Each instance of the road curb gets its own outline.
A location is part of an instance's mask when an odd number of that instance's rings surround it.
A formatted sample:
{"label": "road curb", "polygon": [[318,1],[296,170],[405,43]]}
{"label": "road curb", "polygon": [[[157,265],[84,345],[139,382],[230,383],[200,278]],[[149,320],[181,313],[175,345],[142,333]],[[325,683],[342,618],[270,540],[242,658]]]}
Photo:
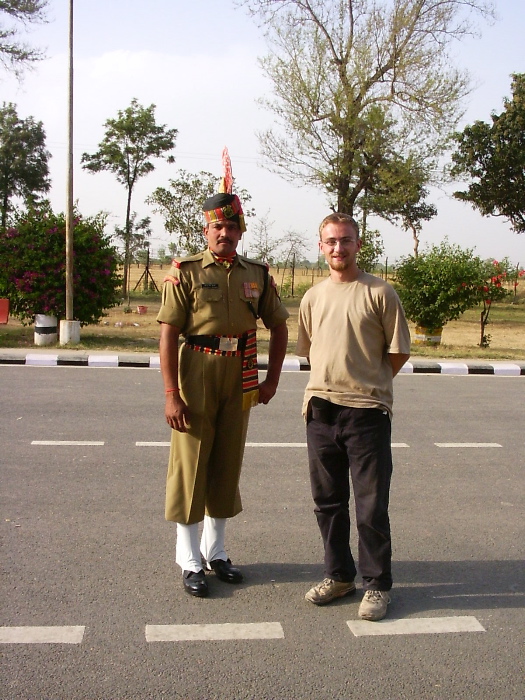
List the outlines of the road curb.
{"label": "road curb", "polygon": [[[135,353],[96,353],[92,354],[63,351],[53,353],[49,352],[24,352],[8,350],[0,353],[0,365],[96,367],[101,368],[141,368],[160,369],[159,354]],[[407,374],[474,375],[517,376],[525,376],[525,362],[499,361],[471,361],[463,360],[451,361],[445,360],[441,361],[417,360],[406,362],[400,373]],[[286,356],[283,366],[283,371],[310,371],[310,366],[306,358]],[[268,356],[258,355],[258,368],[265,371],[268,367]]]}

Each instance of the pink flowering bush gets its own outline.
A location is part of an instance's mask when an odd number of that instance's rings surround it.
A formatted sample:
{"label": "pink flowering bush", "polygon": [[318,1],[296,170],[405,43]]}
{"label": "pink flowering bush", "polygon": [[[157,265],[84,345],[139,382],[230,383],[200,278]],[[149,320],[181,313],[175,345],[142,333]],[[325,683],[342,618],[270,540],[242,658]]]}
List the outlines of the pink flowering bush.
{"label": "pink flowering bush", "polygon": [[[42,313],[65,319],[66,295],[65,270],[66,265],[65,214],[53,214],[49,204],[45,204],[38,209],[20,213],[14,219],[11,226],[0,232],[0,296],[10,298],[11,313],[25,324],[32,324],[35,314]],[[105,215],[84,218],[75,211],[73,281],[74,287],[73,316],[83,325],[97,323],[105,314],[104,310],[119,304],[118,290],[122,282],[117,271],[117,252],[104,233]]]}

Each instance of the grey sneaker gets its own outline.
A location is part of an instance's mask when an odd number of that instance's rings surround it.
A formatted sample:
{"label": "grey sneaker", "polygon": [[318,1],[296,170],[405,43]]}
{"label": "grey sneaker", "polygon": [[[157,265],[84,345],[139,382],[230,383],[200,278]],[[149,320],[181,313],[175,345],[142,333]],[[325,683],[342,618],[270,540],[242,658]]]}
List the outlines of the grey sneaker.
{"label": "grey sneaker", "polygon": [[386,591],[372,590],[367,590],[365,593],[359,608],[358,614],[360,618],[372,621],[377,621],[382,619],[386,616],[387,606],[390,602],[390,597]]}
{"label": "grey sneaker", "polygon": [[329,578],[325,578],[322,582],[310,589],[305,596],[306,600],[317,605],[323,605],[329,603],[335,599],[355,593],[356,587],[354,582],[341,582],[333,580]]}

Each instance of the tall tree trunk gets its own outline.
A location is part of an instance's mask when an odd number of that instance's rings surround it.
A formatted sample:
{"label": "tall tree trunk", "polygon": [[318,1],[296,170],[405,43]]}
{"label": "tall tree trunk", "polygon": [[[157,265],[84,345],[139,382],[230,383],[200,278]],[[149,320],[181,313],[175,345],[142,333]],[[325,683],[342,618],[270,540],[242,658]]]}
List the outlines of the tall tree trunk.
{"label": "tall tree trunk", "polygon": [[413,248],[414,252],[414,256],[417,260],[418,256],[418,250],[420,241],[417,232],[416,228],[412,225],[412,231],[414,244]]}
{"label": "tall tree trunk", "polygon": [[125,238],[124,264],[123,285],[123,289],[124,293],[127,298],[127,305],[130,306],[129,276],[130,266],[130,243],[131,233],[130,229],[131,225],[131,208],[132,186],[128,186],[128,191],[125,228],[126,233]]}

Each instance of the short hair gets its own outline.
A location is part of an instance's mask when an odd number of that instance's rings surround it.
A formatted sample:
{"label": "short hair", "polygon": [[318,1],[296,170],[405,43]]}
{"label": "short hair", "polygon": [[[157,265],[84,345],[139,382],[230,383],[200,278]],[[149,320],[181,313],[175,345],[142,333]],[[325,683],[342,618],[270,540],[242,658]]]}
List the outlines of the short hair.
{"label": "short hair", "polygon": [[331,223],[344,223],[350,225],[354,230],[358,239],[360,235],[359,230],[359,226],[353,217],[348,214],[336,212],[329,215],[324,218],[319,227],[319,234],[320,240],[322,236],[322,232],[327,225]]}

